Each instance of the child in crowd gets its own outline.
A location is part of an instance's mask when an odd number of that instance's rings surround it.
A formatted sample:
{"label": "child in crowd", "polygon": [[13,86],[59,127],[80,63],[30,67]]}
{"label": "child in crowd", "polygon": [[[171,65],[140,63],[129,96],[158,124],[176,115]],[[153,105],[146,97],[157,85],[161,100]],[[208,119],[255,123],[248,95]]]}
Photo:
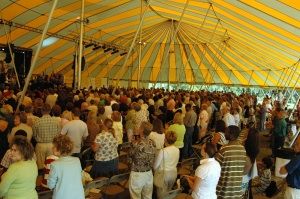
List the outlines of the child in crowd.
{"label": "child in crowd", "polygon": [[266,189],[267,189],[271,182],[271,169],[273,165],[273,162],[271,158],[270,157],[266,157],[262,159],[261,168],[259,170],[259,177],[258,182],[259,180],[258,186],[254,187],[254,193],[264,193]]}
{"label": "child in crowd", "polygon": [[44,163],[44,167],[43,172],[44,172],[44,176],[41,183],[41,186],[48,189],[47,182],[50,170],[50,166],[52,162],[58,159],[58,157],[54,155],[51,155],[47,157]]}

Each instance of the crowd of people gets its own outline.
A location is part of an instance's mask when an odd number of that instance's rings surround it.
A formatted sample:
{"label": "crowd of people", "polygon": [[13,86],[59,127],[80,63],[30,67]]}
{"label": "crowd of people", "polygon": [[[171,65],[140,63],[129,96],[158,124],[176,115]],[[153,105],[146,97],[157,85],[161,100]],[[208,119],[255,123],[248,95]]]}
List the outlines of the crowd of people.
{"label": "crowd of people", "polygon": [[[125,143],[130,143],[128,160],[130,172],[129,183],[129,192],[132,199],[144,198],[149,199],[156,197],[160,199],[177,184],[178,175],[177,170],[178,163],[192,157],[201,157],[192,175],[180,176],[181,182],[186,181],[189,186],[191,197],[195,199],[210,198],[249,198],[252,192],[265,193],[271,183],[271,171],[277,151],[282,148],[289,133],[284,100],[276,100],[266,97],[260,105],[257,101],[256,96],[244,93],[239,96],[233,93],[198,91],[167,91],[163,89],[107,88],[74,90],[67,87],[58,86],[51,88],[33,88],[27,91],[18,111],[17,102],[22,93],[6,87],[0,92],[0,100],[2,104],[0,111],[0,155],[2,174],[0,185],[0,196],[6,199],[37,198],[36,181],[37,175],[43,173],[42,187],[53,190],[53,199],[84,199],[84,193],[81,174],[84,165],[80,154],[87,149],[94,151],[94,160],[90,172],[91,178],[110,177],[119,173],[118,166],[121,146]],[[285,199],[300,198],[300,160],[298,155],[287,165],[281,168],[280,172],[288,175]],[[272,140],[272,157],[266,157],[261,161],[256,160],[260,150],[259,143],[259,134],[267,128],[271,130]],[[259,171],[259,183],[252,187],[252,179],[257,176],[256,167]],[[296,123],[300,113],[299,104],[293,118]],[[295,143],[295,151],[300,152],[300,137]],[[201,152],[195,150],[194,145],[201,146]]]}

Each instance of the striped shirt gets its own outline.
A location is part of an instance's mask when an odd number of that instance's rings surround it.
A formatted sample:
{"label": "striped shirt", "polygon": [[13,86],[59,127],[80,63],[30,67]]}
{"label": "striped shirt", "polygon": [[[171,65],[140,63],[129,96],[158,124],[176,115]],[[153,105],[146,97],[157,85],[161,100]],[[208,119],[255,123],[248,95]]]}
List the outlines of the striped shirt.
{"label": "striped shirt", "polygon": [[270,184],[271,182],[271,171],[270,169],[267,169],[263,170],[262,174],[259,178],[260,183],[258,187],[255,188],[255,191],[259,193],[261,193],[265,192],[265,191]]}
{"label": "striped shirt", "polygon": [[215,159],[220,163],[221,167],[221,176],[218,183],[217,188],[217,193],[218,199],[228,198],[233,199],[241,199],[243,194],[241,188],[244,168],[246,161],[246,152],[244,146],[240,145],[237,141],[233,141],[228,144],[223,146],[216,155]]}

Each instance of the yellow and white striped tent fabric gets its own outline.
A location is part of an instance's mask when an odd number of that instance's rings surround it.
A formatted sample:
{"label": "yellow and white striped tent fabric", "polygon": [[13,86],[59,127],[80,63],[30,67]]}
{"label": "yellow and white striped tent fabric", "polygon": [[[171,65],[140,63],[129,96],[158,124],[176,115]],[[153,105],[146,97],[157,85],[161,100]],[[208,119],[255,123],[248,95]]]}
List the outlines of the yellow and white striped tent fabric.
{"label": "yellow and white striped tent fabric", "polygon": [[[217,84],[266,87],[271,86],[279,86],[300,87],[297,81],[300,71],[299,59],[300,55],[300,1],[296,0],[85,0],[85,10],[84,41],[85,45],[93,42],[105,47],[114,47],[120,51],[111,55],[112,51],[104,52],[103,47],[93,51],[93,47],[83,48],[86,64],[82,76],[82,85],[88,85],[91,79],[99,84],[105,78],[112,82],[118,79],[126,83],[133,82],[133,87],[139,77],[142,85],[150,83],[160,83]],[[79,37],[79,24],[78,19],[81,12],[81,0],[60,0],[56,8],[48,30],[48,39],[55,39],[54,43],[43,48],[40,53],[34,73],[50,74],[54,72],[63,73],[68,81],[72,79],[73,73],[72,65],[77,41]],[[7,43],[4,27],[7,29],[11,42],[18,46],[35,50],[48,17],[53,1],[49,0],[1,0],[1,5],[0,43]],[[128,60],[122,69],[126,56],[120,54],[128,51],[136,33],[143,14],[142,26]],[[9,22],[13,25],[3,25]]]}

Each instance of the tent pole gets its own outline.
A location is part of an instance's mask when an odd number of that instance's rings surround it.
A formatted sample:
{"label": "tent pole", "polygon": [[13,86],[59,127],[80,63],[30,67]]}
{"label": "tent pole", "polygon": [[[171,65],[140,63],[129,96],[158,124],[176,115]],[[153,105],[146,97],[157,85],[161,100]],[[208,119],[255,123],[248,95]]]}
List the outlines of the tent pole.
{"label": "tent pole", "polygon": [[[222,57],[226,49],[227,45],[226,46],[226,42],[225,39],[222,43],[221,41],[218,47],[218,49],[221,49],[221,46],[224,41],[224,48],[221,50],[219,50],[216,56],[217,60],[218,61],[214,62],[215,65],[220,64]],[[216,72],[216,68],[213,72],[214,72],[212,76],[211,74],[211,81],[214,81],[213,78]],[[223,38],[224,40],[227,33],[227,29],[226,29],[223,36]],[[213,64],[214,63],[211,63],[211,67]]]}
{"label": "tent pole", "polygon": [[296,70],[298,69],[294,68],[293,69],[294,71],[292,76],[290,76],[290,77],[287,81],[285,86],[286,86],[284,90],[284,95],[286,95],[288,93],[289,89],[289,85],[291,84],[292,80],[296,74]]}
{"label": "tent pole", "polygon": [[[209,3],[209,6],[205,15],[204,19],[201,24],[200,29],[199,27],[198,31],[196,35],[196,38],[192,46],[192,48],[188,57],[186,64],[181,67],[185,68],[188,63],[189,63],[192,56],[192,51],[196,50],[195,49],[195,47],[198,43],[198,38],[202,29],[202,27],[203,27],[205,23],[209,12],[211,7],[212,7],[212,3]],[[203,55],[202,53],[202,58],[201,58],[199,66],[201,66],[201,64],[203,59],[204,53]],[[195,76],[194,72],[192,69],[192,73],[194,77],[194,84],[196,79]],[[203,53],[205,52],[205,47],[203,50]]]}
{"label": "tent pole", "polygon": [[299,58],[298,62],[297,62],[293,65],[294,69],[294,72],[292,76],[288,79],[288,84],[287,82],[286,88],[284,94],[285,95],[288,93],[289,89],[289,85],[291,84],[292,80],[293,79],[295,74],[297,70],[297,66],[299,65],[300,60]]}
{"label": "tent pole", "polygon": [[85,0],[81,0],[82,4],[81,5],[81,9],[80,26],[80,32],[79,49],[79,56],[77,57],[78,59],[78,89],[81,89],[81,74],[82,64],[83,48],[83,42],[84,26],[84,14]]}
{"label": "tent pole", "polygon": [[282,88],[284,91],[285,93],[285,89],[287,85],[287,83],[292,74],[293,77],[295,71],[294,68],[294,64],[290,69],[289,67],[290,71],[288,74],[287,78],[282,82],[283,84],[282,83]]}
{"label": "tent pole", "polygon": [[[142,25],[147,9],[148,10],[151,0],[148,0],[148,4],[147,4],[142,17],[139,24],[138,28],[133,39],[130,47],[127,54],[124,62],[120,69],[120,71],[124,70],[124,69],[126,65],[132,50],[133,50],[134,44],[135,46],[135,42],[137,38],[137,37]],[[114,92],[119,83],[121,76],[120,76],[118,77],[117,77],[116,81],[116,85],[114,89]]]}
{"label": "tent pole", "polygon": [[271,71],[269,68],[268,72],[265,82],[264,81],[263,87],[265,87],[266,83],[268,80],[269,75]]}
{"label": "tent pole", "polygon": [[293,95],[296,88],[296,86],[298,82],[300,79],[300,74],[298,74],[298,77],[294,85],[290,95],[288,97],[286,103],[288,104],[289,101],[292,95]]}
{"label": "tent pole", "polygon": [[200,86],[200,91],[204,85],[208,83],[206,81],[205,83],[205,79],[209,76],[207,75],[210,74],[209,69],[207,69],[207,73],[203,82],[202,83],[201,88]]}
{"label": "tent pole", "polygon": [[[189,0],[186,0],[186,3],[184,8],[182,12],[179,20],[178,23],[177,27],[173,36],[171,39],[171,44],[172,42],[172,40],[173,42],[176,36],[178,31],[179,31],[180,25],[182,21],[184,14],[189,3]],[[158,78],[161,72],[161,67],[164,66],[167,59],[166,57],[163,61],[159,70],[159,72],[156,79],[154,86],[154,88],[157,83]],[[166,54],[168,57],[169,52],[170,54],[171,45],[169,45],[169,46],[166,52],[167,52]]]}
{"label": "tent pole", "polygon": [[[139,61],[138,66],[138,70],[137,83],[137,87],[139,90],[140,86],[140,80],[141,66],[141,62],[142,46],[142,24],[139,32],[139,54],[138,63]],[[141,5],[140,6],[140,22],[142,17],[143,3],[142,5],[143,0],[140,0]]]}
{"label": "tent pole", "polygon": [[[202,45],[203,47],[203,48],[201,56],[200,63],[197,65],[201,67],[202,62],[206,53],[206,49],[207,45],[206,44]],[[207,78],[208,74],[207,72],[205,79],[203,79],[201,87],[201,89],[204,83],[206,78]],[[209,69],[207,69],[208,71],[209,73]],[[195,75],[194,76],[195,78]]]}
{"label": "tent pole", "polygon": [[289,86],[291,82],[294,77],[297,70],[297,68],[293,67],[291,68],[294,70],[292,75],[288,78],[285,84],[285,87],[283,93],[284,97],[286,95],[289,88]]}
{"label": "tent pole", "polygon": [[252,72],[248,81],[248,86],[249,86],[254,72],[254,70],[252,70]]}
{"label": "tent pole", "polygon": [[277,82],[276,87],[279,88],[279,81],[280,83],[282,79],[284,75],[283,75],[285,70],[287,69],[285,68],[284,68]]}
{"label": "tent pole", "polygon": [[[174,31],[174,23],[172,18],[171,23],[171,30],[172,36],[171,34],[170,48],[171,50],[171,45],[173,44],[175,39],[174,34],[175,36]],[[170,61],[171,63],[170,57],[171,59],[170,55],[170,51],[167,56],[168,56],[169,60],[168,71],[168,91],[170,91]],[[174,38],[173,42],[172,39],[172,38]]]}
{"label": "tent pole", "polygon": [[75,62],[74,67],[74,81],[73,79],[74,83],[74,88],[77,88],[78,70],[77,71],[78,67],[78,44],[76,41],[75,46],[75,51],[74,64]]}
{"label": "tent pole", "polygon": [[53,14],[57,4],[58,0],[54,0],[53,3],[48,19],[46,24],[45,25],[40,41],[37,48],[36,52],[34,56],[33,61],[28,74],[26,78],[25,85],[24,85],[22,93],[18,103],[17,110],[18,111],[20,106],[23,101],[25,95],[27,91],[32,74],[34,69],[36,65],[37,59],[39,55],[40,51],[41,50],[44,39],[48,30],[49,25],[51,21]]}
{"label": "tent pole", "polygon": [[[20,84],[19,80],[18,75],[15,64],[13,51],[12,51],[10,43],[11,43],[7,32],[6,29],[4,22],[3,25],[3,29],[4,29],[7,41],[7,43],[12,61],[12,63],[16,77],[17,82],[18,86],[18,88],[20,88]],[[24,63],[24,68],[25,66],[25,61]],[[1,19],[3,20],[2,17]],[[25,73],[24,74],[25,76]]]}
{"label": "tent pole", "polygon": [[229,84],[233,71],[231,68],[230,72],[227,83],[228,87],[229,85]]}
{"label": "tent pole", "polygon": [[294,105],[292,110],[291,111],[290,116],[289,114],[289,119],[290,121],[296,108],[300,100],[300,96],[299,96],[295,104]]}
{"label": "tent pole", "polygon": [[132,54],[131,59],[132,59],[131,66],[128,67],[129,72],[128,79],[128,88],[132,87],[131,86],[131,80],[132,76],[131,78],[132,74],[131,76],[132,72],[133,64],[133,56]]}
{"label": "tent pole", "polygon": [[286,78],[287,80],[292,72],[291,67],[288,67],[285,72],[285,74],[282,79],[281,84],[280,82],[279,88],[283,90],[285,89],[285,86]]}

